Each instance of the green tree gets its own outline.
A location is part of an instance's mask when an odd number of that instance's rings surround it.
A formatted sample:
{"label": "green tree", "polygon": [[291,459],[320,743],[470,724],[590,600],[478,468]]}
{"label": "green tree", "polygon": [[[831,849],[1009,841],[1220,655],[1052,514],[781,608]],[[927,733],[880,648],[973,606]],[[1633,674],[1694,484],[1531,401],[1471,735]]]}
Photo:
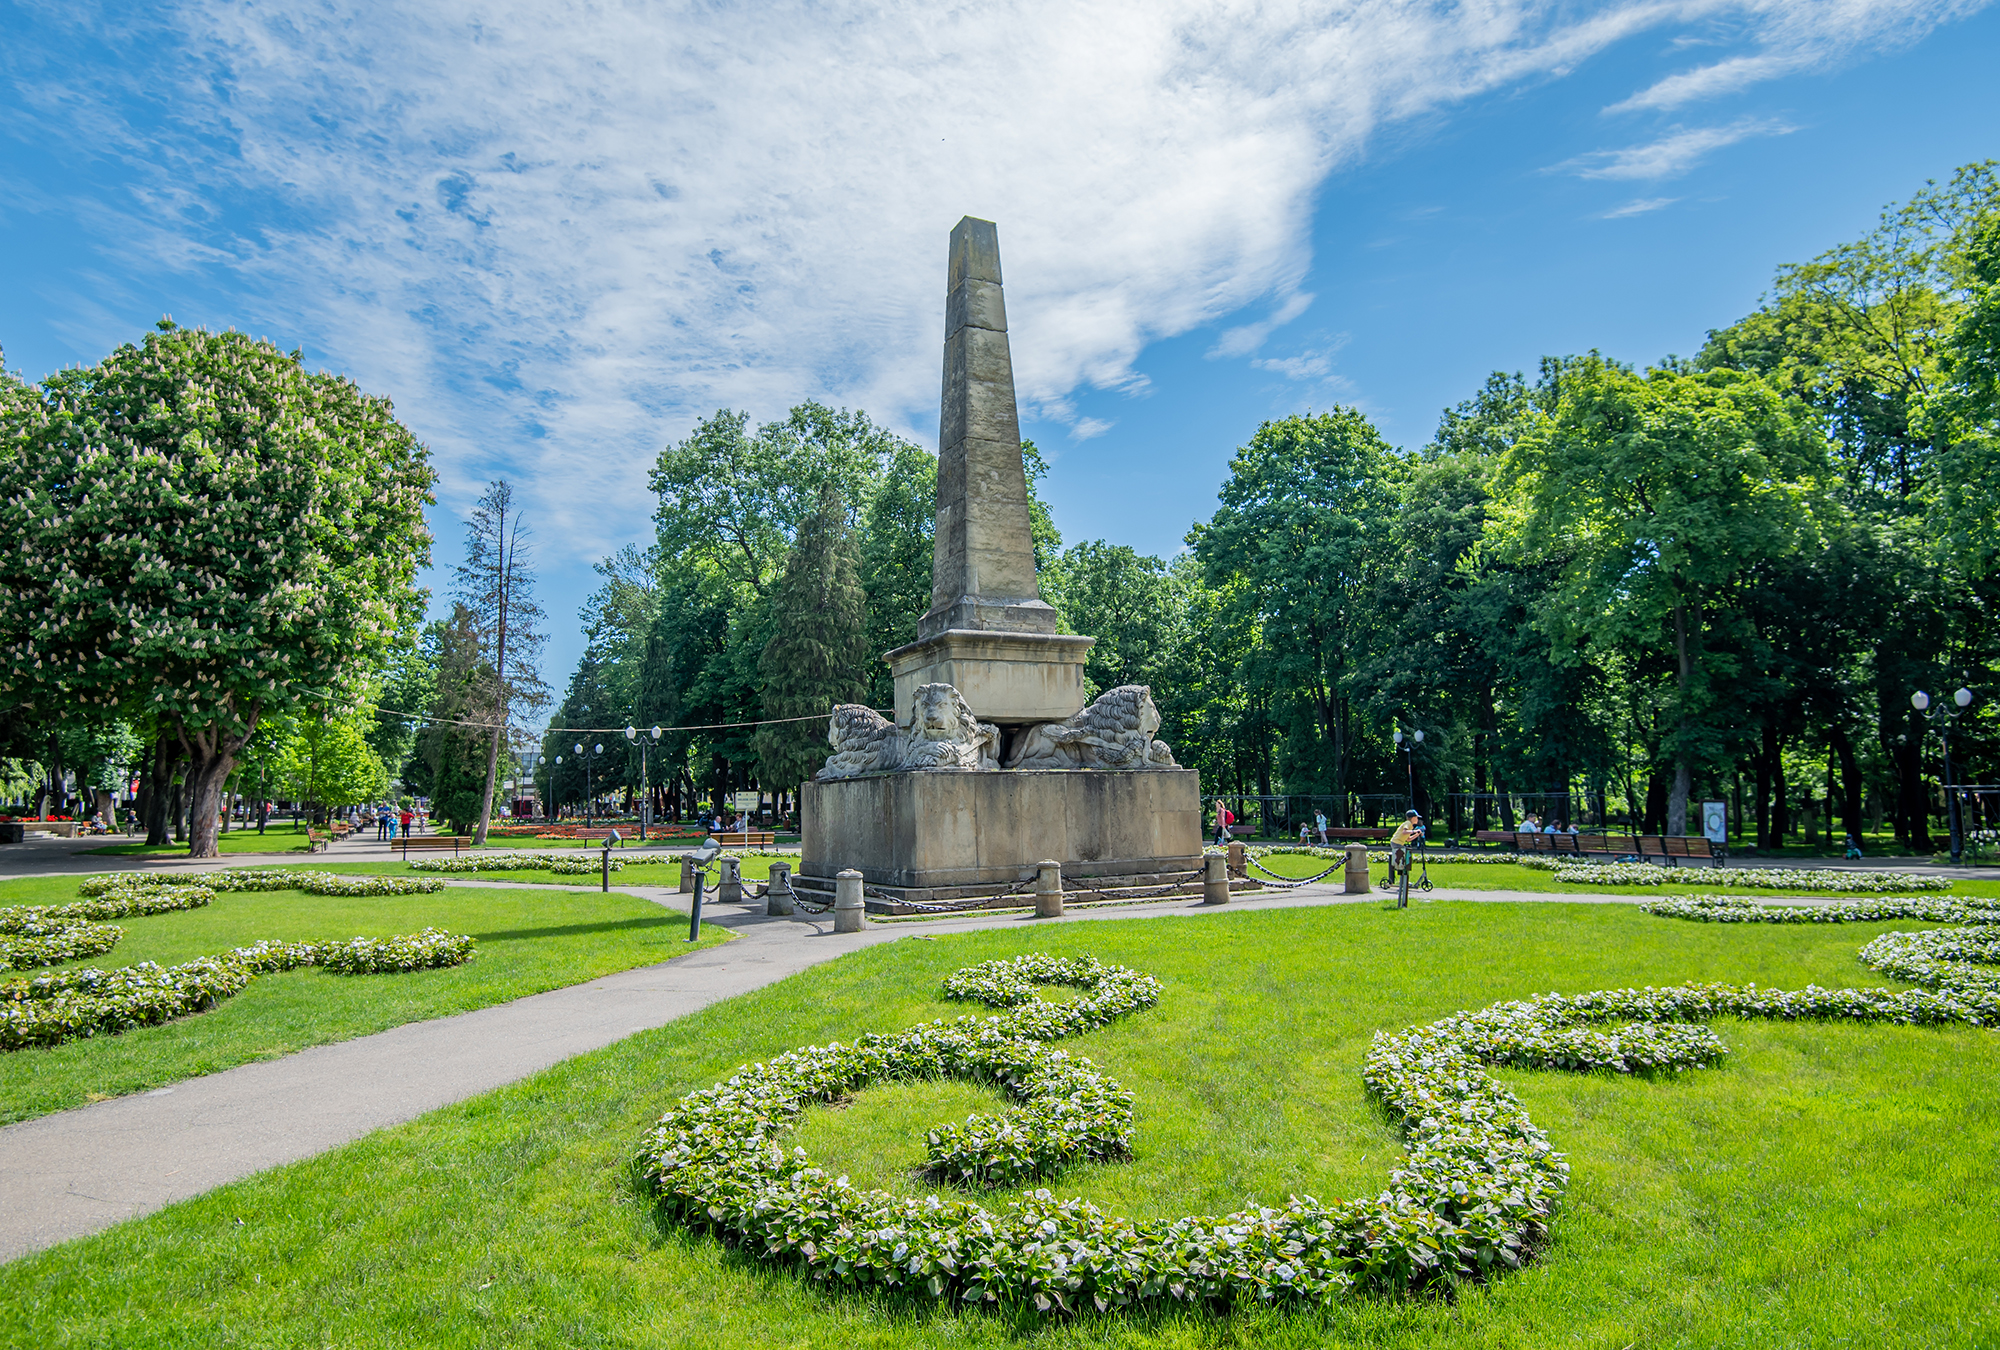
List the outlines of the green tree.
{"label": "green tree", "polygon": [[893,678],[881,654],[915,640],[918,623],[930,606],[936,506],[937,458],[928,451],[910,444],[899,450],[882,476],[862,518],[860,574],[868,605],[867,642],[873,656],[868,701],[877,708],[889,707],[894,697]]}
{"label": "green tree", "polygon": [[829,755],[825,717],[836,704],[857,701],[867,693],[872,653],[868,650],[866,597],[859,579],[859,552],[838,487],[829,482],[822,489],[818,509],[801,524],[782,576],[772,595],[773,630],[759,657],[764,716],[771,722],[756,729],[755,750],[767,781],[789,790],[813,775]]}
{"label": "green tree", "polygon": [[1562,579],[1542,620],[1558,662],[1583,644],[1620,653],[1667,653],[1673,681],[1661,754],[1674,773],[1666,809],[1668,833],[1685,834],[1687,804],[1695,768],[1716,758],[1726,732],[1714,692],[1739,637],[1723,631],[1738,622],[1744,589],[1758,565],[1795,554],[1816,537],[1815,513],[1828,468],[1823,440],[1812,415],[1755,375],[1730,370],[1691,374],[1663,369],[1639,375],[1594,358],[1565,378],[1559,405],[1543,426],[1515,443],[1502,465],[1509,490],[1497,512],[1507,548],[1522,562],[1556,562]]}
{"label": "green tree", "polygon": [[2000,204],[1986,211],[1966,232],[1969,241],[1963,252],[1969,294],[1941,354],[1939,386],[1921,409],[1918,425],[1940,444],[1940,502],[1936,516],[1942,543],[1969,577],[1990,582],[2000,565]]}
{"label": "green tree", "polygon": [[307,371],[300,357],[238,333],[183,329],[163,320],[158,330],[93,367],[63,371],[29,399],[10,393],[0,411],[0,584],[12,597],[0,619],[0,699],[46,717],[68,702],[104,715],[155,722],[176,738],[186,755],[193,857],[215,857],[220,791],[261,716],[310,700],[333,707],[358,701],[373,669],[417,600],[412,577],[429,553],[422,512],[433,479],[423,449],[381,401],[341,378]]}
{"label": "green tree", "polygon": [[316,819],[327,810],[380,799],[388,788],[388,775],[379,756],[367,741],[367,725],[354,715],[323,717],[305,709],[292,718],[289,733],[272,756],[275,779],[292,795],[312,803]]}
{"label": "green tree", "polygon": [[1293,721],[1300,780],[1320,792],[1347,793],[1358,720],[1353,680],[1364,656],[1375,580],[1393,546],[1388,474],[1390,449],[1364,415],[1350,408],[1338,409],[1266,422],[1233,457],[1214,517],[1188,534],[1210,586],[1224,592],[1257,639],[1238,675],[1248,690],[1268,689],[1286,706],[1271,709]]}

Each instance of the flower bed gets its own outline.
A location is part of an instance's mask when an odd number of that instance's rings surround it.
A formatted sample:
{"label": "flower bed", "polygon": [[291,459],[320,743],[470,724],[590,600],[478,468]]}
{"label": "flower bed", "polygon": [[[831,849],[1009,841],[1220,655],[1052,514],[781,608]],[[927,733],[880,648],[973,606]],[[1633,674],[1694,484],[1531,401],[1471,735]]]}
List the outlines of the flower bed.
{"label": "flower bed", "polygon": [[[445,883],[429,879],[385,876],[348,876],[327,871],[241,869],[199,873],[198,886],[217,892],[257,892],[295,889],[311,894],[338,896],[375,896],[425,894],[440,891]],[[79,883],[79,894],[99,897],[115,891],[185,884],[185,875],[161,872],[130,872],[92,876]]]}
{"label": "flower bed", "polygon": [[0,984],[0,1051],[94,1036],[115,1034],[210,1009],[240,991],[256,975],[317,965],[337,974],[401,972],[461,964],[473,955],[473,938],[427,929],[419,933],[384,939],[357,938],[342,942],[308,943],[265,942],[166,968],[147,962],[113,971],[85,968]]}
{"label": "flower bed", "polygon": [[[1825,893],[1876,894],[1949,891],[1954,883],[1948,878],[1893,872],[1779,868],[1741,868],[1727,872],[1729,885],[1765,890]],[[1515,858],[1523,866],[1554,873],[1559,883],[1580,885],[1603,884],[1650,886],[1689,883],[1690,875],[1682,870],[1641,863],[1581,863],[1562,858],[1537,856]],[[1705,869],[1700,879],[1709,879],[1713,874]]]}
{"label": "flower bed", "polygon": [[[1407,1157],[1379,1195],[1328,1205],[1310,1197],[1225,1217],[1136,1223],[1036,1189],[996,1213],[967,1200],[906,1199],[832,1179],[779,1137],[810,1103],[836,1101],[876,1081],[957,1076],[994,1080],[1023,1107],[998,1118],[980,1116],[926,1135],[933,1174],[978,1187],[1050,1173],[1074,1158],[1117,1156],[1130,1136],[1130,1095],[1081,1059],[1056,1060],[1047,1043],[1152,1005],[1160,988],[1137,971],[1042,956],[984,963],[947,977],[946,994],[1012,1010],[1002,1016],[947,1018],[898,1033],[788,1052],[683,1098],[645,1137],[638,1160],[669,1214],[837,1287],[887,1287],[954,1301],[1075,1310],[1157,1302],[1321,1302],[1358,1287],[1400,1292],[1517,1267],[1538,1241],[1567,1184],[1568,1165],[1485,1066],[1622,1072],[1703,1067],[1727,1052],[1706,1021],[1721,1015],[1992,1025],[2000,1006],[1990,978],[1968,978],[1942,944],[1893,954],[1906,971],[1920,963],[1935,990],[1774,990],[1716,984],[1603,991],[1505,1002],[1376,1039],[1363,1066],[1364,1082],[1406,1129]],[[1039,1002],[1034,985],[1073,984],[1089,993],[1070,1005]]]}
{"label": "flower bed", "polygon": [[[116,970],[82,968],[0,982],[0,1051],[126,1031],[204,1010],[233,995],[258,974],[316,965],[338,974],[401,972],[461,964],[473,955],[474,939],[429,928],[416,934],[315,943],[262,942],[167,968],[148,962]],[[179,879],[141,873],[87,879],[79,888],[86,898],[67,905],[0,909],[0,970],[29,968],[101,954],[122,939],[124,929],[94,920],[199,908],[212,902],[214,890],[291,890],[302,877],[316,882],[396,882],[394,878],[343,878],[331,873],[207,873],[201,885],[172,884]],[[406,894],[436,890],[443,882],[404,880],[393,890],[370,885],[321,890],[322,894]],[[262,880],[274,876],[288,877],[288,885],[209,885],[223,878]]]}

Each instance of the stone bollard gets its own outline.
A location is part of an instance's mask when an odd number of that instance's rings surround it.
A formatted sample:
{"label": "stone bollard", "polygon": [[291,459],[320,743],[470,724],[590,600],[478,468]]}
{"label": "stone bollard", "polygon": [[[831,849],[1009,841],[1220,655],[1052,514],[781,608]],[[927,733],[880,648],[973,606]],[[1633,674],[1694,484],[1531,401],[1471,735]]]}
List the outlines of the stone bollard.
{"label": "stone bollard", "polygon": [[1227,861],[1222,854],[1208,854],[1204,856],[1203,901],[1204,905],[1215,905],[1228,903],[1230,897]]}
{"label": "stone bollard", "polygon": [[769,883],[767,889],[767,914],[774,916],[789,916],[795,913],[794,894],[791,887],[789,863],[775,861],[771,866]]}
{"label": "stone bollard", "polygon": [[1344,889],[1346,894],[1367,894],[1371,888],[1367,845],[1357,842],[1346,845],[1346,859],[1344,879]]}
{"label": "stone bollard", "polygon": [[720,859],[721,872],[717,890],[718,902],[741,904],[744,898],[739,859],[726,856]]}
{"label": "stone bollard", "polygon": [[1247,857],[1245,846],[1240,842],[1232,841],[1228,846],[1227,863],[1229,876],[1236,878],[1247,878]]}
{"label": "stone bollard", "polygon": [[836,874],[836,897],[834,905],[834,933],[852,933],[861,931],[865,921],[862,874],[858,870],[848,869]]}
{"label": "stone bollard", "polygon": [[1063,913],[1064,901],[1059,861],[1043,860],[1037,864],[1036,917],[1060,917]]}
{"label": "stone bollard", "polygon": [[678,892],[684,894],[691,894],[694,889],[694,880],[695,866],[689,857],[683,856],[680,861],[680,872],[678,888]]}

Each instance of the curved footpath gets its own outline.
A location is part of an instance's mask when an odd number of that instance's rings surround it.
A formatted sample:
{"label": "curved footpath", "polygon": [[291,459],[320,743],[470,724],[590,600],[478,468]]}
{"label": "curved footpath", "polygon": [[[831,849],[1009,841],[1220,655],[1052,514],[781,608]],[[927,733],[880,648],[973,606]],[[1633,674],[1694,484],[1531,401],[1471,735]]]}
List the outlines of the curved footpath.
{"label": "curved footpath", "polygon": [[[1212,909],[1186,897],[1073,910],[1058,920],[1009,913],[867,925],[860,934],[833,934],[831,915],[779,918],[737,910],[710,911],[704,921],[731,931],[735,940],[679,958],[455,1016],[423,1021],[0,1128],[0,1262],[96,1231],[270,1167],[317,1155],[369,1133],[527,1077],[564,1059],[596,1049],[861,948],[888,941],[1017,925],[1206,916],[1259,909],[1381,902],[1383,893],[1349,896],[1331,884],[1252,894]],[[1635,903],[1644,897],[1437,888],[1428,899],[1490,902]],[[123,859],[78,857],[51,849],[20,874],[0,862],[0,877],[114,870]],[[669,887],[624,885],[615,889],[685,914],[683,899]],[[387,848],[350,845],[313,861],[369,861]],[[272,861],[272,855],[241,856],[177,867],[199,870]],[[454,886],[505,888],[508,881],[452,880]]]}

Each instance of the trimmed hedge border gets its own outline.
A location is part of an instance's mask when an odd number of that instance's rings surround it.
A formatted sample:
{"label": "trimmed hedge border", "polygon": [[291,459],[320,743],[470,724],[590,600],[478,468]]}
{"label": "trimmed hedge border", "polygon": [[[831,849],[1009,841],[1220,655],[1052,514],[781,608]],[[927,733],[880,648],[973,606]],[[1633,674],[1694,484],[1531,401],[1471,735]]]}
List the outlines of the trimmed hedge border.
{"label": "trimmed hedge border", "polygon": [[[116,970],[82,968],[0,982],[0,1052],[120,1032],[205,1010],[236,994],[256,975],[314,965],[338,974],[402,972],[461,964],[473,956],[474,939],[428,928],[416,934],[315,943],[262,942],[164,969],[151,961]],[[275,877],[311,883],[318,894],[406,894],[435,892],[443,882],[388,878],[347,878],[329,873],[271,872],[206,873],[201,885],[176,884],[180,879],[144,873],[89,878],[78,887],[87,898],[67,905],[0,909],[0,969],[22,969],[101,954],[115,946],[125,930],[92,920],[199,908],[212,902],[215,890],[258,891],[306,887],[268,884]],[[392,883],[390,887],[345,885],[351,881]]]}

